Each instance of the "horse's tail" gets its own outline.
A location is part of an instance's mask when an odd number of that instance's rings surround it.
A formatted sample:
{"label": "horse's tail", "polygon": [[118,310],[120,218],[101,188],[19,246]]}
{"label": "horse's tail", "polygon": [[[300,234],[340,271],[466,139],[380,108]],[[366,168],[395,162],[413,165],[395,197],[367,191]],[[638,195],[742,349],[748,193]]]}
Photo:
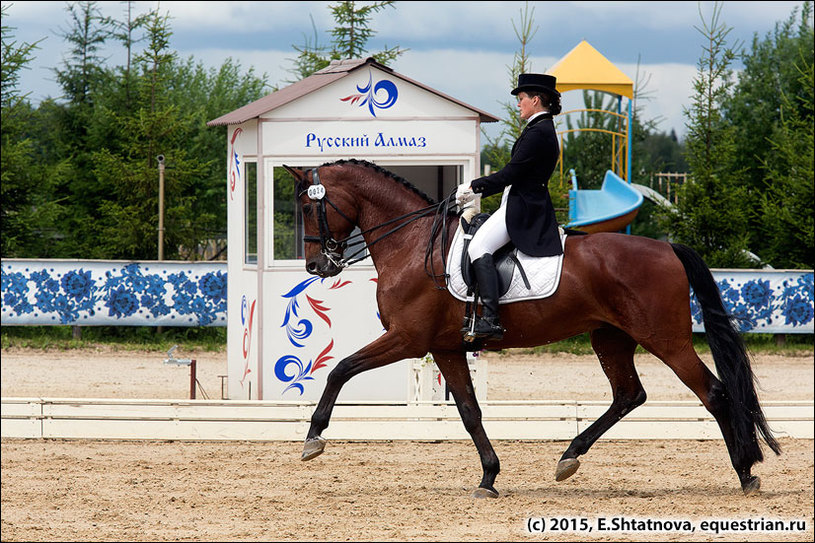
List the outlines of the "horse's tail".
{"label": "horse's tail", "polygon": [[755,377],[752,370],[750,360],[740,334],[724,307],[718,287],[708,267],[699,254],[689,247],[679,244],[671,244],[675,253],[684,266],[689,282],[701,307],[707,341],[708,341],[718,375],[724,386],[728,400],[732,432],[740,449],[756,461],[763,461],[763,455],[756,439],[756,430],[771,449],[778,455],[781,451],[780,446],[772,434],[758,400],[755,388]]}

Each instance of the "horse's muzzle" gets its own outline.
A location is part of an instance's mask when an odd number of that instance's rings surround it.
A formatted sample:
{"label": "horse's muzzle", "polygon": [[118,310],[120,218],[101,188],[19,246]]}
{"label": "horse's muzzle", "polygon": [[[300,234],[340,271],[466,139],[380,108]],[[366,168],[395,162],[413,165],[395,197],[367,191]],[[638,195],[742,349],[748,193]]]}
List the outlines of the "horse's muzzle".
{"label": "horse's muzzle", "polygon": [[323,278],[336,276],[342,271],[342,267],[335,263],[341,260],[341,255],[332,253],[332,258],[327,257],[325,254],[320,254],[310,259],[306,264],[306,270],[309,274],[316,275]]}

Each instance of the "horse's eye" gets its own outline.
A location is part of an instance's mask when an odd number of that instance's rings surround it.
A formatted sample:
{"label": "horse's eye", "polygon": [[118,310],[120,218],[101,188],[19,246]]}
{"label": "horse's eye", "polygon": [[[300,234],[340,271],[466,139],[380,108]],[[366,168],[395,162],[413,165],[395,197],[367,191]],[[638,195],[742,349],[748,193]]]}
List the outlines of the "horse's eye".
{"label": "horse's eye", "polygon": [[303,214],[306,216],[310,216],[312,212],[312,205],[310,204],[304,204],[302,208]]}

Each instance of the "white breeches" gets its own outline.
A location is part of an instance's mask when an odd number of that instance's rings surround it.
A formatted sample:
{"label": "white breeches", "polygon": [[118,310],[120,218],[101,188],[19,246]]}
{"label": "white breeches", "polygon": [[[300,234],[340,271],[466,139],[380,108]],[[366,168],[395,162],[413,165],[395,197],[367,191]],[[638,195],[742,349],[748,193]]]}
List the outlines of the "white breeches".
{"label": "white breeches", "polygon": [[506,195],[508,192],[508,187],[503,197],[501,206],[492,214],[478,230],[471,241],[468,247],[468,251],[471,261],[474,261],[486,254],[493,254],[499,249],[511,241],[506,226]]}

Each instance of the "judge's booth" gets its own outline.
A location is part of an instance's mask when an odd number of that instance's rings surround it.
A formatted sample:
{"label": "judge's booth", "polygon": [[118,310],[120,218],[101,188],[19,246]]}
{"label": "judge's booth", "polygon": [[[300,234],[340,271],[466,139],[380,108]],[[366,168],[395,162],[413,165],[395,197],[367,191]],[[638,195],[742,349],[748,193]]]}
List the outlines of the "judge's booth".
{"label": "judge's booth", "polygon": [[[302,216],[295,200],[291,178],[282,165],[310,168],[338,160],[352,158],[370,161],[402,177],[433,198],[443,199],[461,182],[478,176],[481,123],[499,119],[369,60],[337,61],[311,76],[207,123],[211,126],[226,126],[228,155],[228,395],[230,399],[318,401],[328,374],[338,362],[384,333],[375,301],[376,272],[369,259],[353,265],[334,278],[319,278],[305,272]],[[431,360],[406,360],[353,377],[343,388],[339,401],[404,401],[444,399],[443,383]],[[479,396],[485,397],[486,369],[471,358],[474,379]]]}

